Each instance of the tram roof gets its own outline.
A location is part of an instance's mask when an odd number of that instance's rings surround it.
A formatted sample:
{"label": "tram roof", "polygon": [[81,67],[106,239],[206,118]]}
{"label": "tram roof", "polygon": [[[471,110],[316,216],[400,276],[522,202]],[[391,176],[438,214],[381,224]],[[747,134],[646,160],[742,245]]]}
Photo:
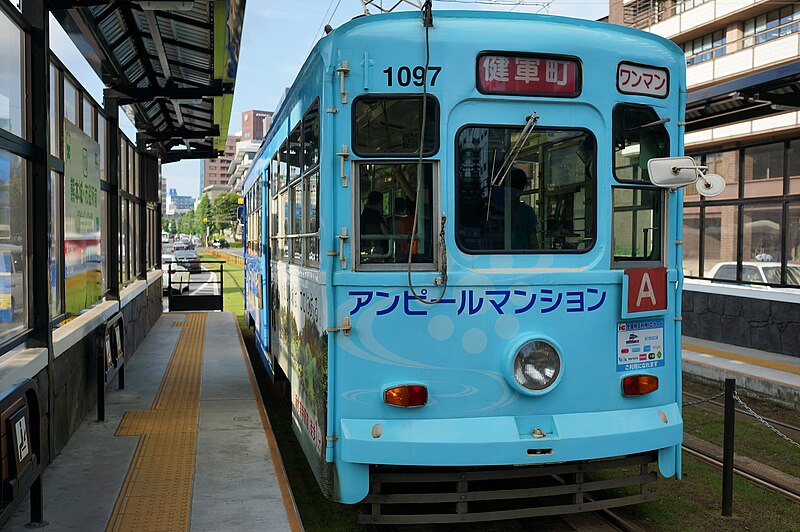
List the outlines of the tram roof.
{"label": "tram roof", "polygon": [[50,4],[54,14],[78,48],[107,87],[104,95],[119,98],[119,105],[129,105],[129,114],[137,129],[137,140],[166,162],[188,159],[214,158],[224,152],[229,123],[242,34],[245,0],[198,0],[122,2],[82,2],[56,0]]}

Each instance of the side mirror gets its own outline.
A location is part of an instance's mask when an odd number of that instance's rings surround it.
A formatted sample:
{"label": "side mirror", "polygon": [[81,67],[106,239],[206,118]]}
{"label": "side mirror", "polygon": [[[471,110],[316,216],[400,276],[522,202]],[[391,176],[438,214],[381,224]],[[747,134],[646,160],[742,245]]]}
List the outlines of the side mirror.
{"label": "side mirror", "polygon": [[673,190],[696,183],[698,193],[704,196],[711,197],[721,194],[725,188],[725,181],[720,175],[706,173],[708,168],[704,166],[698,166],[691,157],[686,156],[682,157],[653,158],[648,161],[647,166],[651,182],[657,186]]}

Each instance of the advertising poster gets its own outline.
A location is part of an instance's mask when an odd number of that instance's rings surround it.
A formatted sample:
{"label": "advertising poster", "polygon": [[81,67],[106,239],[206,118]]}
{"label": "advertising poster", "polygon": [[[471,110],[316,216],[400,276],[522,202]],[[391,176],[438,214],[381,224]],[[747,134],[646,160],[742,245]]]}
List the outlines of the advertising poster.
{"label": "advertising poster", "polygon": [[65,120],[65,133],[64,160],[65,164],[64,185],[64,220],[65,310],[69,313],[77,313],[96,302],[100,299],[102,289],[101,268],[102,256],[100,234],[100,145],[71,123]]}

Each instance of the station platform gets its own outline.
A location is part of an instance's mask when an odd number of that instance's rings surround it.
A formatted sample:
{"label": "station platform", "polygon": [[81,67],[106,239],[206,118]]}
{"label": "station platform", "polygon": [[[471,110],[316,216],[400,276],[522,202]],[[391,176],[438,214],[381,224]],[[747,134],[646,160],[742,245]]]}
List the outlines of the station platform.
{"label": "station platform", "polygon": [[800,408],[800,358],[772,353],[684,336],[682,346],[683,373],[704,381],[721,383],[727,378],[735,378],[737,387],[753,392],[789,408]]}
{"label": "station platform", "polygon": [[[126,366],[125,390],[118,390],[114,382],[106,392],[106,422],[98,422],[90,415],[44,473],[44,519],[49,523],[45,529],[64,531],[108,531],[249,530],[298,531],[302,529],[279,454],[234,315],[228,312],[216,313],[193,312],[163,314]],[[25,502],[4,529],[24,532],[29,519]]]}

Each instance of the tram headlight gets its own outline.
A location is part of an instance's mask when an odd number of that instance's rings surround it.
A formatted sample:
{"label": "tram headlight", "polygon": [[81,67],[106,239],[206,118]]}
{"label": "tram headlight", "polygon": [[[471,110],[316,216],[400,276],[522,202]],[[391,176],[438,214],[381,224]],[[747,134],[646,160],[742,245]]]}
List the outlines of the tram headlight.
{"label": "tram headlight", "polygon": [[528,390],[535,392],[540,392],[552,386],[556,381],[561,371],[561,359],[556,349],[548,343],[542,340],[534,340],[526,343],[518,350],[514,358],[513,367],[513,375],[518,384]]}

